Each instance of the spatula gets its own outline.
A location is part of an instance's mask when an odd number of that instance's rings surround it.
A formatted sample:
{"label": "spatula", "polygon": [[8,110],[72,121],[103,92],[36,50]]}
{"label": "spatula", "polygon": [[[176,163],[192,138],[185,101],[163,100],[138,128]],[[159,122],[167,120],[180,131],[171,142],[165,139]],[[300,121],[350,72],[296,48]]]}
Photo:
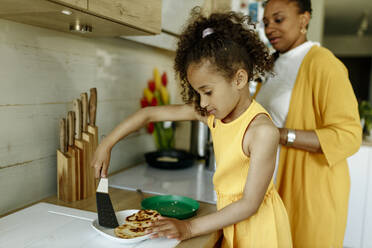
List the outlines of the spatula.
{"label": "spatula", "polygon": [[110,228],[115,228],[119,226],[112,203],[110,197],[108,193],[108,179],[106,178],[101,178],[96,192],[96,198],[98,217],[98,221],[99,225]]}

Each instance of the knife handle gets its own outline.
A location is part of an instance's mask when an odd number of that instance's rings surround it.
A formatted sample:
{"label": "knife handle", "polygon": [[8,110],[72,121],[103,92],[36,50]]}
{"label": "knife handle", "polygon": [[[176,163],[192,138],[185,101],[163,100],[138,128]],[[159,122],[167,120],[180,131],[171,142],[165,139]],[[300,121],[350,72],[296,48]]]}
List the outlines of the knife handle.
{"label": "knife handle", "polygon": [[95,126],[96,118],[97,99],[97,92],[96,88],[91,88],[90,91],[89,108],[89,125],[94,126]]}
{"label": "knife handle", "polygon": [[82,130],[82,108],[80,99],[76,99],[74,100],[73,101],[73,107],[75,114],[75,128],[76,130],[75,135],[75,139],[81,140]]}
{"label": "knife handle", "polygon": [[59,124],[59,133],[60,149],[63,154],[64,153],[66,152],[66,122],[65,118],[61,118]]}
{"label": "knife handle", "polygon": [[68,146],[73,146],[74,144],[75,125],[75,113],[73,111],[69,111],[68,114]]}
{"label": "knife handle", "polygon": [[87,132],[88,111],[88,100],[87,93],[83,92],[85,93],[81,93],[81,97],[82,111],[82,130],[83,132]]}

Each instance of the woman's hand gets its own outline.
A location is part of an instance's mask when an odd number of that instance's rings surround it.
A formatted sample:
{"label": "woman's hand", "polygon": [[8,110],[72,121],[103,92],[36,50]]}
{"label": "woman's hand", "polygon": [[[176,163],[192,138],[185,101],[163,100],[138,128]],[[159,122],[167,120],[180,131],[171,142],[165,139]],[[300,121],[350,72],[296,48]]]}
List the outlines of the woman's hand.
{"label": "woman's hand", "polygon": [[103,177],[107,177],[107,172],[110,161],[111,151],[111,147],[106,144],[103,140],[99,145],[96,150],[93,157],[91,164],[91,166],[95,168],[95,177],[98,178]]}
{"label": "woman's hand", "polygon": [[146,233],[152,233],[151,239],[152,238],[165,237],[170,239],[173,238],[180,240],[183,240],[191,238],[191,225],[189,221],[184,221],[173,218],[160,217],[157,221],[153,222],[151,226],[147,229]]}

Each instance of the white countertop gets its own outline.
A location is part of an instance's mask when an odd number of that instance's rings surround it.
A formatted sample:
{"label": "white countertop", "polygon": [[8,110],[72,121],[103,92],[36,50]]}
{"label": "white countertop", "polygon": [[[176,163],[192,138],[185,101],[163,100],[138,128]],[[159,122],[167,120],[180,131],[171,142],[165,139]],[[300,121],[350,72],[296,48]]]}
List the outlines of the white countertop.
{"label": "white countertop", "polygon": [[139,189],[146,193],[165,195],[169,194],[186,196],[194,199],[198,201],[215,204],[216,202],[216,195],[213,188],[213,172],[206,169],[203,162],[196,162],[193,166],[183,169],[171,170],[159,169],[151,167],[144,163],[109,177],[109,187],[131,190],[135,190]]}
{"label": "white countertop", "polygon": [[153,248],[157,247],[166,248],[173,248],[180,242],[176,240],[163,238],[155,239],[150,239],[134,244],[125,244],[110,240],[97,232],[91,227],[92,221],[97,218],[97,213],[59,206],[47,203],[39,203],[24,209],[16,212],[0,219],[0,228],[1,232],[0,239],[0,248],[63,248],[67,247],[78,248],[99,248],[103,247],[108,248]]}

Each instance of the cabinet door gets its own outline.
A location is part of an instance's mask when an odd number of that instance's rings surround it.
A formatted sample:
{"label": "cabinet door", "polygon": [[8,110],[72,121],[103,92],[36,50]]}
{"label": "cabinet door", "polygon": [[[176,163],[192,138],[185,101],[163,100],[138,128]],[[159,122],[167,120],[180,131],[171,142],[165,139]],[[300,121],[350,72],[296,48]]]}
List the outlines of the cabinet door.
{"label": "cabinet door", "polygon": [[[368,184],[366,196],[365,214],[363,232],[363,248],[371,248],[372,246],[372,234],[371,236],[372,230],[372,161],[369,161],[368,166]],[[372,154],[372,148],[371,146],[370,151]]]}
{"label": "cabinet door", "polygon": [[134,0],[89,0],[88,7],[89,12],[108,19],[124,24],[155,34],[159,34],[161,31],[161,0],[148,0],[144,1]]}
{"label": "cabinet door", "polygon": [[344,247],[353,248],[358,248],[362,247],[363,228],[363,224],[365,216],[365,208],[367,189],[367,184],[369,161],[369,154],[372,149],[372,147],[365,146],[361,146],[360,150],[355,154],[348,158],[351,185],[350,189],[350,193],[348,211],[348,217],[347,224],[344,241]]}
{"label": "cabinet door", "polygon": [[[0,18],[7,19],[13,21],[41,27],[60,31],[70,33],[70,25],[74,24],[88,25],[92,27],[93,31],[86,33],[75,33],[88,37],[116,37],[124,34],[131,35],[148,35],[153,34],[142,29],[137,28],[104,18],[88,13],[89,11],[81,9],[69,7],[65,4],[58,3],[55,1],[47,0],[0,0]],[[70,16],[61,13],[66,10],[72,11]]]}
{"label": "cabinet door", "polygon": [[61,4],[66,5],[70,7],[75,7],[81,9],[87,9],[88,7],[88,0],[50,0],[52,1]]}

